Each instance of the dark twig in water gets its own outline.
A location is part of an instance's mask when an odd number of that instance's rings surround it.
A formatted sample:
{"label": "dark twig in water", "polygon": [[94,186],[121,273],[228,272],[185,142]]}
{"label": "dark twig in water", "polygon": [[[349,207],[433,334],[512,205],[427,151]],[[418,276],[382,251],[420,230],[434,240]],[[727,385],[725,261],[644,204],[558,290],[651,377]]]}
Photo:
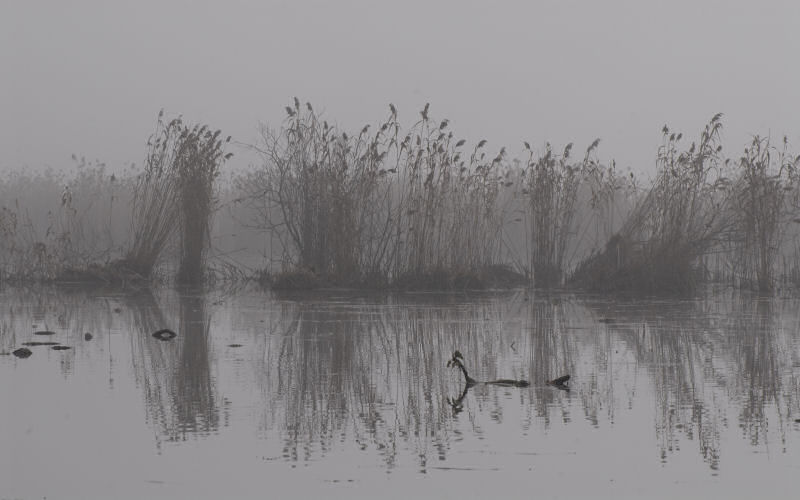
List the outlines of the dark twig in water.
{"label": "dark twig in water", "polygon": [[[465,378],[466,386],[464,391],[458,399],[452,400],[448,399],[448,402],[458,411],[460,411],[462,401],[466,394],[468,388],[478,384],[486,384],[516,387],[529,387],[531,383],[525,380],[503,379],[498,379],[493,381],[481,382],[470,377],[463,363],[463,356],[457,349],[451,358],[447,362],[447,367],[456,367],[460,369]],[[569,390],[569,382],[571,375],[567,374],[546,382],[547,385],[563,390]]]}
{"label": "dark twig in water", "polygon": [[463,356],[457,349],[453,354],[452,358],[447,363],[447,367],[451,367],[454,366],[460,369],[464,376],[467,387],[470,387],[480,383],[495,385],[519,387],[526,387],[531,384],[525,380],[501,379],[485,382],[480,382],[471,378],[463,364]]}

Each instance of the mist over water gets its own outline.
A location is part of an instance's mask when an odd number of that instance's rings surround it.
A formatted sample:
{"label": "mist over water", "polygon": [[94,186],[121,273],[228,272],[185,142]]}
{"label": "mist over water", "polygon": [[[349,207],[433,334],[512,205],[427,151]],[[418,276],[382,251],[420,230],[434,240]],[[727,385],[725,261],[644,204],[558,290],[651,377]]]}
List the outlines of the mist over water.
{"label": "mist over water", "polygon": [[795,498],[800,457],[800,162],[797,114],[800,83],[800,1],[742,1],[466,2],[462,0],[201,2],[4,1],[0,5],[0,487],[0,500],[146,498]]}
{"label": "mist over water", "polygon": [[[128,294],[42,287],[1,291],[0,339],[1,494],[11,498],[149,498],[374,497],[530,497],[532,491],[543,497],[702,496],[790,498],[798,461],[800,396],[796,367],[800,365],[799,305],[797,299],[764,298],[744,293],[710,290],[694,299],[608,299],[601,296],[521,291],[447,294],[367,294],[339,292],[282,296],[250,290],[231,293],[166,290]],[[506,378],[530,380],[530,388],[479,385],[466,389],[461,374],[445,364],[457,348],[471,376],[479,380]],[[56,352],[48,346],[31,346],[32,357],[20,360],[9,352],[37,338],[36,330],[53,330],[52,340],[72,348]],[[565,373],[573,375],[569,391],[546,385],[546,381]],[[150,334],[169,327],[179,335],[163,342]]]}

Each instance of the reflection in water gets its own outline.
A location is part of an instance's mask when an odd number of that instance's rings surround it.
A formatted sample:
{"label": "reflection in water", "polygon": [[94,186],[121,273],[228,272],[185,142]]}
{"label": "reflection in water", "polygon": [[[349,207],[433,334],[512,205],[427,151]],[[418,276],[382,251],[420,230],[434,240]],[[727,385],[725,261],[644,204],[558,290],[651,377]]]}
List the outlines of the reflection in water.
{"label": "reflection in water", "polygon": [[[204,295],[197,293],[179,293],[176,306],[174,297],[164,297],[158,301],[152,293],[144,292],[127,298],[126,302],[133,314],[133,326],[130,336],[132,345],[133,363],[137,383],[142,387],[150,419],[158,428],[157,439],[165,438],[171,441],[186,439],[187,435],[205,435],[215,432],[219,425],[219,410],[212,381],[211,368],[212,361],[209,349],[211,319],[207,313]],[[172,341],[158,341],[150,334],[163,328],[173,328],[178,334]]]}
{"label": "reflection in water", "polygon": [[[737,398],[740,409],[739,424],[752,446],[768,440],[768,417],[773,406],[776,417],[774,421],[780,431],[781,441],[785,443],[785,437],[787,422],[792,414],[798,415],[798,379],[794,373],[794,367],[800,366],[796,342],[790,335],[797,333],[797,303],[791,302],[764,300],[739,300],[737,313],[732,316],[731,329],[735,329],[741,340],[728,347],[732,353],[732,357],[742,369],[734,371],[732,396]],[[793,320],[787,325],[783,324],[787,317]],[[779,310],[787,306],[793,308],[788,311]]]}
{"label": "reflection in water", "polygon": [[180,317],[179,330],[182,334],[178,340],[182,347],[175,382],[177,389],[173,402],[180,430],[184,434],[188,432],[203,434],[215,432],[219,425],[219,416],[211,374],[211,359],[209,349],[211,321],[206,311],[205,297],[201,295],[190,295],[182,294],[179,301]]}
{"label": "reflection in water", "polygon": [[[696,300],[619,300],[562,294],[534,296],[525,293],[468,295],[391,295],[367,298],[343,294],[277,300],[270,295],[244,294],[214,302],[202,293],[187,291],[114,296],[50,289],[1,291],[0,353],[8,353],[29,339],[33,327],[57,330],[56,340],[76,348],[53,357],[64,376],[96,358],[106,359],[110,391],[115,389],[114,378],[125,376],[119,352],[121,340],[159,450],[165,441],[178,445],[188,439],[207,439],[239,421],[257,421],[258,437],[267,443],[280,442],[280,449],[265,452],[288,461],[317,461],[343,450],[359,450],[391,471],[410,461],[419,472],[428,472],[435,463],[451,459],[455,445],[472,440],[491,442],[499,427],[513,436],[544,435],[560,427],[586,425],[606,433],[628,415],[647,415],[654,437],[655,455],[667,463],[682,447],[695,448],[713,471],[720,469],[726,446],[724,435],[729,427],[739,428],[748,445],[765,447],[777,439],[785,452],[794,419],[799,416],[798,300],[764,299],[730,292],[714,293]],[[531,387],[464,386],[461,374],[445,366],[454,350],[460,350],[472,376],[478,380],[529,379]],[[544,382],[562,374],[572,373],[571,391],[559,391]],[[173,328],[179,335],[168,343],[152,338],[151,333],[162,328]],[[0,362],[13,370],[29,362],[2,356]],[[226,347],[234,341],[245,346],[234,352]],[[82,341],[85,332],[94,332],[94,341]],[[34,347],[34,362],[43,352]]]}
{"label": "reflection in water", "polygon": [[[678,450],[682,438],[696,442],[702,457],[714,471],[719,468],[721,454],[720,434],[730,423],[729,410],[737,412],[738,425],[751,445],[767,444],[769,424],[778,429],[781,442],[785,442],[786,425],[793,415],[799,415],[797,391],[798,381],[793,369],[798,363],[798,342],[796,326],[798,321],[798,301],[760,298],[725,291],[694,301],[670,301],[652,304],[613,304],[617,320],[608,326],[609,332],[622,341],[633,356],[635,364],[646,369],[651,381],[656,414],[655,428],[662,460],[666,460],[669,453]],[[586,304],[597,312],[610,304]]]}
{"label": "reflection in water", "polygon": [[[798,414],[796,393],[798,385],[791,366],[797,366],[796,342],[778,322],[797,322],[796,303],[778,312],[771,309],[781,301],[714,295],[700,301],[606,302],[563,295],[526,301],[518,297],[467,301],[444,308],[422,302],[389,300],[385,303],[340,306],[324,302],[300,301],[284,304],[285,326],[269,349],[277,359],[267,379],[278,382],[264,391],[271,396],[266,405],[286,409],[281,421],[264,422],[267,429],[277,424],[284,435],[286,459],[310,460],[316,451],[324,455],[336,439],[353,439],[363,448],[374,445],[391,468],[401,439],[419,456],[422,471],[434,448],[439,459],[445,459],[454,433],[454,422],[464,414],[478,437],[483,433],[482,415],[501,423],[509,403],[496,388],[479,386],[467,392],[458,382],[459,375],[445,370],[445,361],[454,348],[463,351],[468,366],[478,367],[475,379],[531,378],[532,389],[514,389],[514,399],[526,415],[522,430],[528,430],[535,417],[547,430],[553,417],[568,424],[577,408],[595,428],[605,419],[613,426],[616,413],[634,405],[637,380],[644,375],[649,381],[659,456],[665,461],[684,444],[693,442],[712,470],[719,469],[722,431],[729,425],[730,409],[737,409],[739,425],[754,446],[767,439],[768,420],[775,418],[782,437],[790,415]],[[563,393],[545,385],[544,381],[563,373],[576,373],[573,393]],[[597,322],[610,313],[614,320]]]}

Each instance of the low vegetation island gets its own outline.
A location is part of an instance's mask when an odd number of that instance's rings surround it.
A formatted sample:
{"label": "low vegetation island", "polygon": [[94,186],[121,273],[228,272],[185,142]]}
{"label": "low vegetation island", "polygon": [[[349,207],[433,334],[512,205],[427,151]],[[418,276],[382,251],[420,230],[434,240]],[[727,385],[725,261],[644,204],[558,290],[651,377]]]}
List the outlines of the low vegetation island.
{"label": "low vegetation island", "polygon": [[[161,281],[192,285],[251,280],[278,290],[340,287],[382,289],[472,289],[522,287],[569,287],[607,291],[686,292],[711,281],[768,292],[800,283],[800,175],[800,157],[793,154],[786,137],[776,144],[768,137],[754,137],[735,158],[726,156],[721,145],[722,115],[713,116],[694,141],[664,125],[653,178],[645,183],[631,171],[622,172],[599,157],[599,138],[577,153],[572,143],[560,148],[523,142],[521,157],[511,157],[505,147],[494,149],[483,139],[472,145],[459,137],[447,119],[435,119],[427,103],[408,128],[401,125],[396,107],[390,104],[383,119],[355,131],[340,130],[296,98],[286,108],[287,117],[277,130],[263,125],[257,145],[240,145],[218,130],[159,113],[155,131],[146,143],[143,166],[111,172],[105,164],[74,157],[77,166],[69,173],[52,169],[37,173],[9,172],[0,179],[0,283],[73,282],[145,287]],[[257,153],[261,161],[243,171],[227,171],[224,166],[236,147]]]}

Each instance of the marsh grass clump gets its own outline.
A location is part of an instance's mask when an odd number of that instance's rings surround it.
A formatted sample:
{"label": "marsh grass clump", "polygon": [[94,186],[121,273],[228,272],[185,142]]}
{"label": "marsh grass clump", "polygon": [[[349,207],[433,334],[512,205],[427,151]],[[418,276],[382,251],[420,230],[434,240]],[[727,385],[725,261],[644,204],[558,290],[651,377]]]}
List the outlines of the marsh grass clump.
{"label": "marsh grass clump", "polygon": [[481,140],[471,148],[466,147],[466,141],[456,139],[447,120],[435,121],[429,116],[429,105],[420,112],[421,118],[404,137],[397,152],[396,161],[402,188],[394,218],[396,236],[392,276],[401,281],[427,280],[431,276],[446,274],[456,281],[459,277],[476,276],[501,261],[505,231],[509,214],[504,205],[503,189],[508,185],[505,147],[492,156],[486,149],[487,140]]}
{"label": "marsh grass clump", "polygon": [[341,132],[318,117],[309,103],[301,107],[298,99],[287,108],[288,120],[279,132],[264,130],[263,143],[259,148],[264,160],[262,167],[240,182],[256,215],[255,226],[270,233],[281,245],[283,275],[311,270],[323,282],[336,285],[375,287],[429,280],[431,276],[446,276],[446,282],[453,283],[456,276],[475,274],[498,262],[502,242],[503,216],[498,204],[504,152],[488,158],[482,141],[469,152],[462,149],[466,141],[455,139],[446,119],[436,123],[429,115],[429,106],[424,107],[418,120],[407,133],[402,133],[394,106],[390,105],[390,115],[375,127],[365,126],[356,134]]}
{"label": "marsh grass clump", "polygon": [[225,152],[224,147],[230,140],[230,135],[223,141],[220,130],[212,131],[205,125],[195,125],[191,127],[183,125],[180,133],[174,168],[177,175],[181,229],[181,255],[177,278],[180,283],[189,284],[198,284],[203,281],[205,256],[210,244],[211,221],[214,208],[214,183],[219,174],[221,165],[233,155]]}
{"label": "marsh grass clump", "polygon": [[156,130],[147,142],[147,153],[144,164],[144,171],[138,176],[135,184],[132,211],[132,239],[130,249],[121,265],[146,278],[151,276],[158,260],[177,227],[174,221],[178,220],[180,195],[176,170],[178,153],[183,123],[177,118],[165,123],[163,110],[159,113]]}
{"label": "marsh grass clump", "polygon": [[[560,156],[553,152],[551,146],[547,144],[543,153],[536,155],[528,142],[524,143],[528,156],[522,175],[520,195],[523,201],[523,207],[529,264],[536,286],[548,287],[561,285],[568,266],[567,255],[579,243],[580,222],[574,219],[582,207],[582,199],[587,199],[587,191],[591,190],[594,200],[598,198],[601,185],[592,181],[602,180],[609,169],[598,162],[593,155],[599,143],[598,138],[588,147],[582,160],[573,161],[571,155],[573,144],[568,144]],[[579,214],[585,218],[590,212],[585,210]]]}
{"label": "marsh grass clump", "polygon": [[555,157],[548,143],[544,154],[536,158],[530,149],[526,172],[526,194],[529,219],[529,234],[531,243],[530,264],[537,285],[545,286],[560,284],[564,258],[575,212],[577,195],[580,182],[580,166],[569,163],[572,144],[568,144],[560,158]]}
{"label": "marsh grass clump", "polygon": [[693,143],[686,150],[680,147],[681,134],[672,133],[665,125],[663,129],[663,142],[658,154],[656,179],[652,186],[637,204],[619,232],[608,243],[603,252],[595,254],[580,264],[572,277],[572,283],[592,288],[683,291],[693,289],[701,276],[700,261],[732,235],[735,224],[732,191],[724,171],[719,140],[722,127],[721,113],[713,117],[701,134],[699,142]]}
{"label": "marsh grass clump", "polygon": [[366,126],[356,135],[352,136],[338,130],[317,116],[310,103],[302,107],[296,98],[293,107],[287,107],[288,117],[284,127],[276,132],[263,127],[262,144],[258,147],[263,159],[262,167],[241,180],[240,187],[255,215],[254,225],[279,241],[282,255],[281,264],[283,273],[314,269],[315,275],[341,283],[357,284],[366,276],[380,271],[385,262],[390,236],[389,230],[391,177],[383,166],[396,126],[393,113],[372,135]]}
{"label": "marsh grass clump", "polygon": [[733,187],[737,225],[736,237],[729,241],[732,274],[740,283],[763,292],[772,291],[775,286],[776,263],[789,233],[790,226],[796,222],[800,211],[800,196],[798,192],[798,169],[800,165],[800,156],[793,157],[788,148],[788,139],[784,137],[781,150],[771,145],[769,139],[755,136],[738,161],[738,178]]}
{"label": "marsh grass clump", "polygon": [[127,256],[119,264],[146,278],[150,277],[162,253],[179,228],[181,233],[178,281],[184,283],[199,283],[203,278],[203,265],[205,253],[209,245],[210,224],[213,211],[213,187],[221,164],[232,155],[224,152],[224,146],[230,139],[221,140],[221,130],[213,131],[204,125],[187,125],[179,117],[166,122],[162,110],[158,117],[156,132],[148,140],[148,149],[143,172],[137,179],[134,192],[133,209],[133,239]]}
{"label": "marsh grass clump", "polygon": [[[296,98],[283,128],[277,132],[264,129],[262,144],[256,147],[263,158],[262,166],[240,179],[239,186],[254,215],[253,226],[268,233],[280,245],[278,263],[283,276],[312,270],[322,284],[351,286],[441,289],[530,285],[535,276],[537,286],[559,285],[584,241],[589,223],[575,218],[577,213],[599,213],[599,208],[613,206],[613,196],[600,200],[615,180],[613,169],[600,164],[594,155],[599,140],[591,144],[582,160],[572,161],[570,144],[561,156],[553,154],[549,146],[543,155],[535,155],[526,142],[529,158],[527,164],[508,160],[505,147],[491,154],[484,139],[471,146],[454,134],[448,120],[434,120],[427,103],[410,129],[401,128],[395,106],[391,105],[389,116],[375,127],[367,125],[356,134],[343,133],[320,118],[309,104],[302,106]],[[312,280],[287,280],[308,285]],[[518,233],[526,233],[521,247]]]}

